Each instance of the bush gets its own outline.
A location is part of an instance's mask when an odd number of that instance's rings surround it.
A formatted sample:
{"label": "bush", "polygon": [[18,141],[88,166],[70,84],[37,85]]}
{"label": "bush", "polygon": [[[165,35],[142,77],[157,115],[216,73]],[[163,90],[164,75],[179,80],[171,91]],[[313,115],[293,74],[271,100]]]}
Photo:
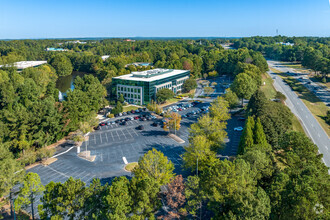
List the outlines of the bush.
{"label": "bush", "polygon": [[36,157],[37,157],[36,160],[48,159],[49,158],[53,156],[56,150],[55,149],[55,148],[48,149],[45,147],[41,147],[43,148],[38,149],[36,153],[37,154]]}
{"label": "bush", "polygon": [[275,99],[278,99],[282,102],[286,100],[286,96],[282,93],[277,91],[276,94]]}
{"label": "bush", "polygon": [[111,114],[111,113],[106,116],[109,118],[114,118],[114,114]]}
{"label": "bush", "polygon": [[21,153],[20,161],[24,166],[29,165],[33,163],[37,160],[37,153],[33,150],[35,149],[31,148],[29,149],[24,151],[24,153]]}

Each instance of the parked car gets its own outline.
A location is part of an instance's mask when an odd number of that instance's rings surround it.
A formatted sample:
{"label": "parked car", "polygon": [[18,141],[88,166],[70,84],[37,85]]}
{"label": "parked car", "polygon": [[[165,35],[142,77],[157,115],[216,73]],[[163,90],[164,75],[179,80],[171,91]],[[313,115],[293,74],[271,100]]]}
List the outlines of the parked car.
{"label": "parked car", "polygon": [[112,121],[111,124],[116,124],[116,122],[114,121]]}
{"label": "parked car", "polygon": [[93,129],[96,130],[100,130],[100,126],[97,126]]}
{"label": "parked car", "polygon": [[119,117],[119,114],[116,114],[113,116],[118,117]]}
{"label": "parked car", "polygon": [[120,120],[119,119],[114,122],[116,123],[120,123]]}
{"label": "parked car", "polygon": [[145,106],[143,109],[143,111],[147,111],[148,110]]}
{"label": "parked car", "polygon": [[101,126],[105,126],[106,124],[107,123],[103,122],[99,124]]}
{"label": "parked car", "polygon": [[137,120],[139,119],[139,116],[135,116],[134,119]]}
{"label": "parked car", "polygon": [[151,125],[155,127],[159,126],[158,125],[158,123],[157,122],[153,122]]}
{"label": "parked car", "polygon": [[124,121],[120,124],[123,125],[127,125],[127,123],[128,122]]}
{"label": "parked car", "polygon": [[130,119],[131,118],[127,117],[126,116],[125,121],[129,121]]}
{"label": "parked car", "polygon": [[107,121],[107,125],[110,125],[112,123],[109,121]]}
{"label": "parked car", "polygon": [[139,130],[144,130],[144,126],[142,125],[140,125],[136,128]]}
{"label": "parked car", "polygon": [[235,126],[234,131],[242,131],[243,129],[243,127],[236,127]]}
{"label": "parked car", "polygon": [[181,115],[182,118],[186,118],[188,116],[184,114],[185,115]]}
{"label": "parked car", "polygon": [[137,108],[137,110],[135,110],[135,113],[139,113],[140,112]]}
{"label": "parked car", "polygon": [[129,111],[126,112],[128,116],[129,115],[132,113]]}
{"label": "parked car", "polygon": [[125,112],[123,112],[122,115],[125,116],[128,114]]}
{"label": "parked car", "polygon": [[239,117],[238,120],[241,121],[245,121],[246,120],[245,117]]}

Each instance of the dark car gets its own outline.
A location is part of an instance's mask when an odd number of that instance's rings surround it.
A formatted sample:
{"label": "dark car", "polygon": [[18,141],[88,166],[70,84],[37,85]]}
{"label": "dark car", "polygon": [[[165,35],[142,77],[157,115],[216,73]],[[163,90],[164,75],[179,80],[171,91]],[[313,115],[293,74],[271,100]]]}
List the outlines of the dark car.
{"label": "dark car", "polygon": [[146,118],[147,120],[151,120],[152,118],[148,116]]}
{"label": "dark car", "polygon": [[119,114],[116,114],[113,116],[118,117],[119,117]]}
{"label": "dark car", "polygon": [[143,111],[147,111],[147,108],[143,108]]}
{"label": "dark car", "polygon": [[118,118],[115,122],[115,123],[119,123],[120,121]]}
{"label": "dark car", "polygon": [[141,117],[140,119],[141,121],[145,121],[148,120],[144,117]]}
{"label": "dark car", "polygon": [[100,130],[100,126],[98,126],[93,129],[95,130]]}
{"label": "dark car", "polygon": [[129,111],[127,111],[127,115],[130,115],[132,113]]}
{"label": "dark car", "polygon": [[123,112],[122,115],[127,115],[127,113],[125,112]]}
{"label": "dark car", "polygon": [[158,125],[158,123],[157,122],[153,122],[151,125],[155,127],[159,126]]}
{"label": "dark car", "polygon": [[243,117],[239,117],[238,120],[241,121],[245,121],[245,118]]}
{"label": "dark car", "polygon": [[143,109],[142,108],[138,108],[138,109],[140,113]]}
{"label": "dark car", "polygon": [[126,119],[125,117],[125,121],[129,121],[131,119],[127,117]]}
{"label": "dark car", "polygon": [[140,125],[136,128],[139,130],[144,130],[144,126],[142,125]]}
{"label": "dark car", "polygon": [[130,112],[134,114],[135,112],[135,110],[130,110],[132,111]]}
{"label": "dark car", "polygon": [[123,125],[127,125],[127,123],[128,122],[124,121],[120,124]]}

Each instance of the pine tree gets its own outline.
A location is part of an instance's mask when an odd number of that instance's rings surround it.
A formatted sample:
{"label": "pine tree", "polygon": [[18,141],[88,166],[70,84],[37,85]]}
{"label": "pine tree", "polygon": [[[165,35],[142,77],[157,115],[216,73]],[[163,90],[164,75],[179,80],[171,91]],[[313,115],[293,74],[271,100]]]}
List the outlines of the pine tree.
{"label": "pine tree", "polygon": [[257,120],[254,127],[254,143],[257,144],[261,144],[263,146],[267,145],[267,142],[266,137],[264,132],[263,127],[261,123],[260,118],[257,118]]}
{"label": "pine tree", "polygon": [[244,154],[242,153],[246,151],[246,149],[252,148],[253,144],[254,144],[253,135],[253,130],[255,122],[254,121],[253,117],[251,117],[249,116],[245,124],[245,126],[242,134],[240,140],[238,152],[240,154]]}

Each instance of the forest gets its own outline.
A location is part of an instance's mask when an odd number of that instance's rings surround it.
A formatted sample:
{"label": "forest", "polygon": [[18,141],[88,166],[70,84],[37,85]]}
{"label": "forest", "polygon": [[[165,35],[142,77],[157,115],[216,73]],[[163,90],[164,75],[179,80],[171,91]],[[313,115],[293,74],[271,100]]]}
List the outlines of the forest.
{"label": "forest", "polygon": [[[233,46],[236,48],[246,48],[263,53],[267,58],[276,60],[292,62],[300,62],[303,66],[312,70],[316,73],[321,75],[322,79],[325,83],[327,78],[330,71],[330,38],[304,37],[292,37],[278,36],[276,37],[258,37],[244,38],[232,40]],[[283,45],[279,42],[295,44],[293,46],[289,45]]]}
{"label": "forest", "polygon": [[[33,204],[37,198],[41,197],[41,205],[37,208],[41,219],[91,219],[276,219],[328,219],[330,215],[330,181],[327,167],[322,163],[316,147],[305,134],[292,131],[292,121],[293,115],[283,103],[268,100],[259,89],[262,83],[261,76],[269,69],[263,54],[267,57],[266,48],[277,45],[276,41],[289,42],[305,45],[305,49],[319,50],[319,44],[327,49],[329,40],[325,38],[310,39],[272,38],[255,38],[232,39],[237,50],[226,50],[219,44],[228,43],[228,39],[192,40],[138,40],[134,42],[126,42],[119,39],[106,39],[98,41],[89,41],[85,44],[67,44],[60,40],[28,40],[0,41],[0,64],[8,64],[0,69],[0,153],[0,166],[5,172],[0,173],[0,197],[11,195],[11,190],[14,185],[22,183],[15,205],[18,210]],[[86,125],[93,127],[96,113],[107,104],[117,102],[111,85],[112,77],[153,67],[136,67],[129,64],[135,62],[145,62],[152,63],[154,67],[190,70],[193,79],[229,75],[234,81],[224,97],[219,97],[212,102],[209,113],[199,118],[197,122],[191,125],[188,143],[182,156],[184,163],[183,169],[191,174],[185,178],[174,173],[174,165],[160,152],[153,149],[140,158],[138,165],[133,171],[133,178],[119,177],[104,185],[97,178],[88,186],[79,179],[70,178],[64,183],[50,183],[43,187],[38,175],[34,173],[25,174],[22,167],[53,154],[44,148]],[[229,109],[238,105],[238,98],[250,100],[245,110],[247,118],[239,146],[239,155],[228,160],[217,159],[217,154],[224,146],[227,122],[230,118]],[[83,77],[77,77],[74,83],[76,89],[68,91],[64,100],[60,103],[56,86],[57,77],[70,75],[72,71],[86,72]],[[19,73],[9,64],[24,60],[47,60],[48,64],[35,68],[28,68]],[[44,51],[48,47],[59,47],[69,50],[65,52],[56,52]],[[323,50],[322,57],[329,59],[328,49]],[[160,208],[165,203],[168,211],[163,213]],[[101,55],[111,55],[104,62]],[[263,45],[254,49],[254,44]]]}

